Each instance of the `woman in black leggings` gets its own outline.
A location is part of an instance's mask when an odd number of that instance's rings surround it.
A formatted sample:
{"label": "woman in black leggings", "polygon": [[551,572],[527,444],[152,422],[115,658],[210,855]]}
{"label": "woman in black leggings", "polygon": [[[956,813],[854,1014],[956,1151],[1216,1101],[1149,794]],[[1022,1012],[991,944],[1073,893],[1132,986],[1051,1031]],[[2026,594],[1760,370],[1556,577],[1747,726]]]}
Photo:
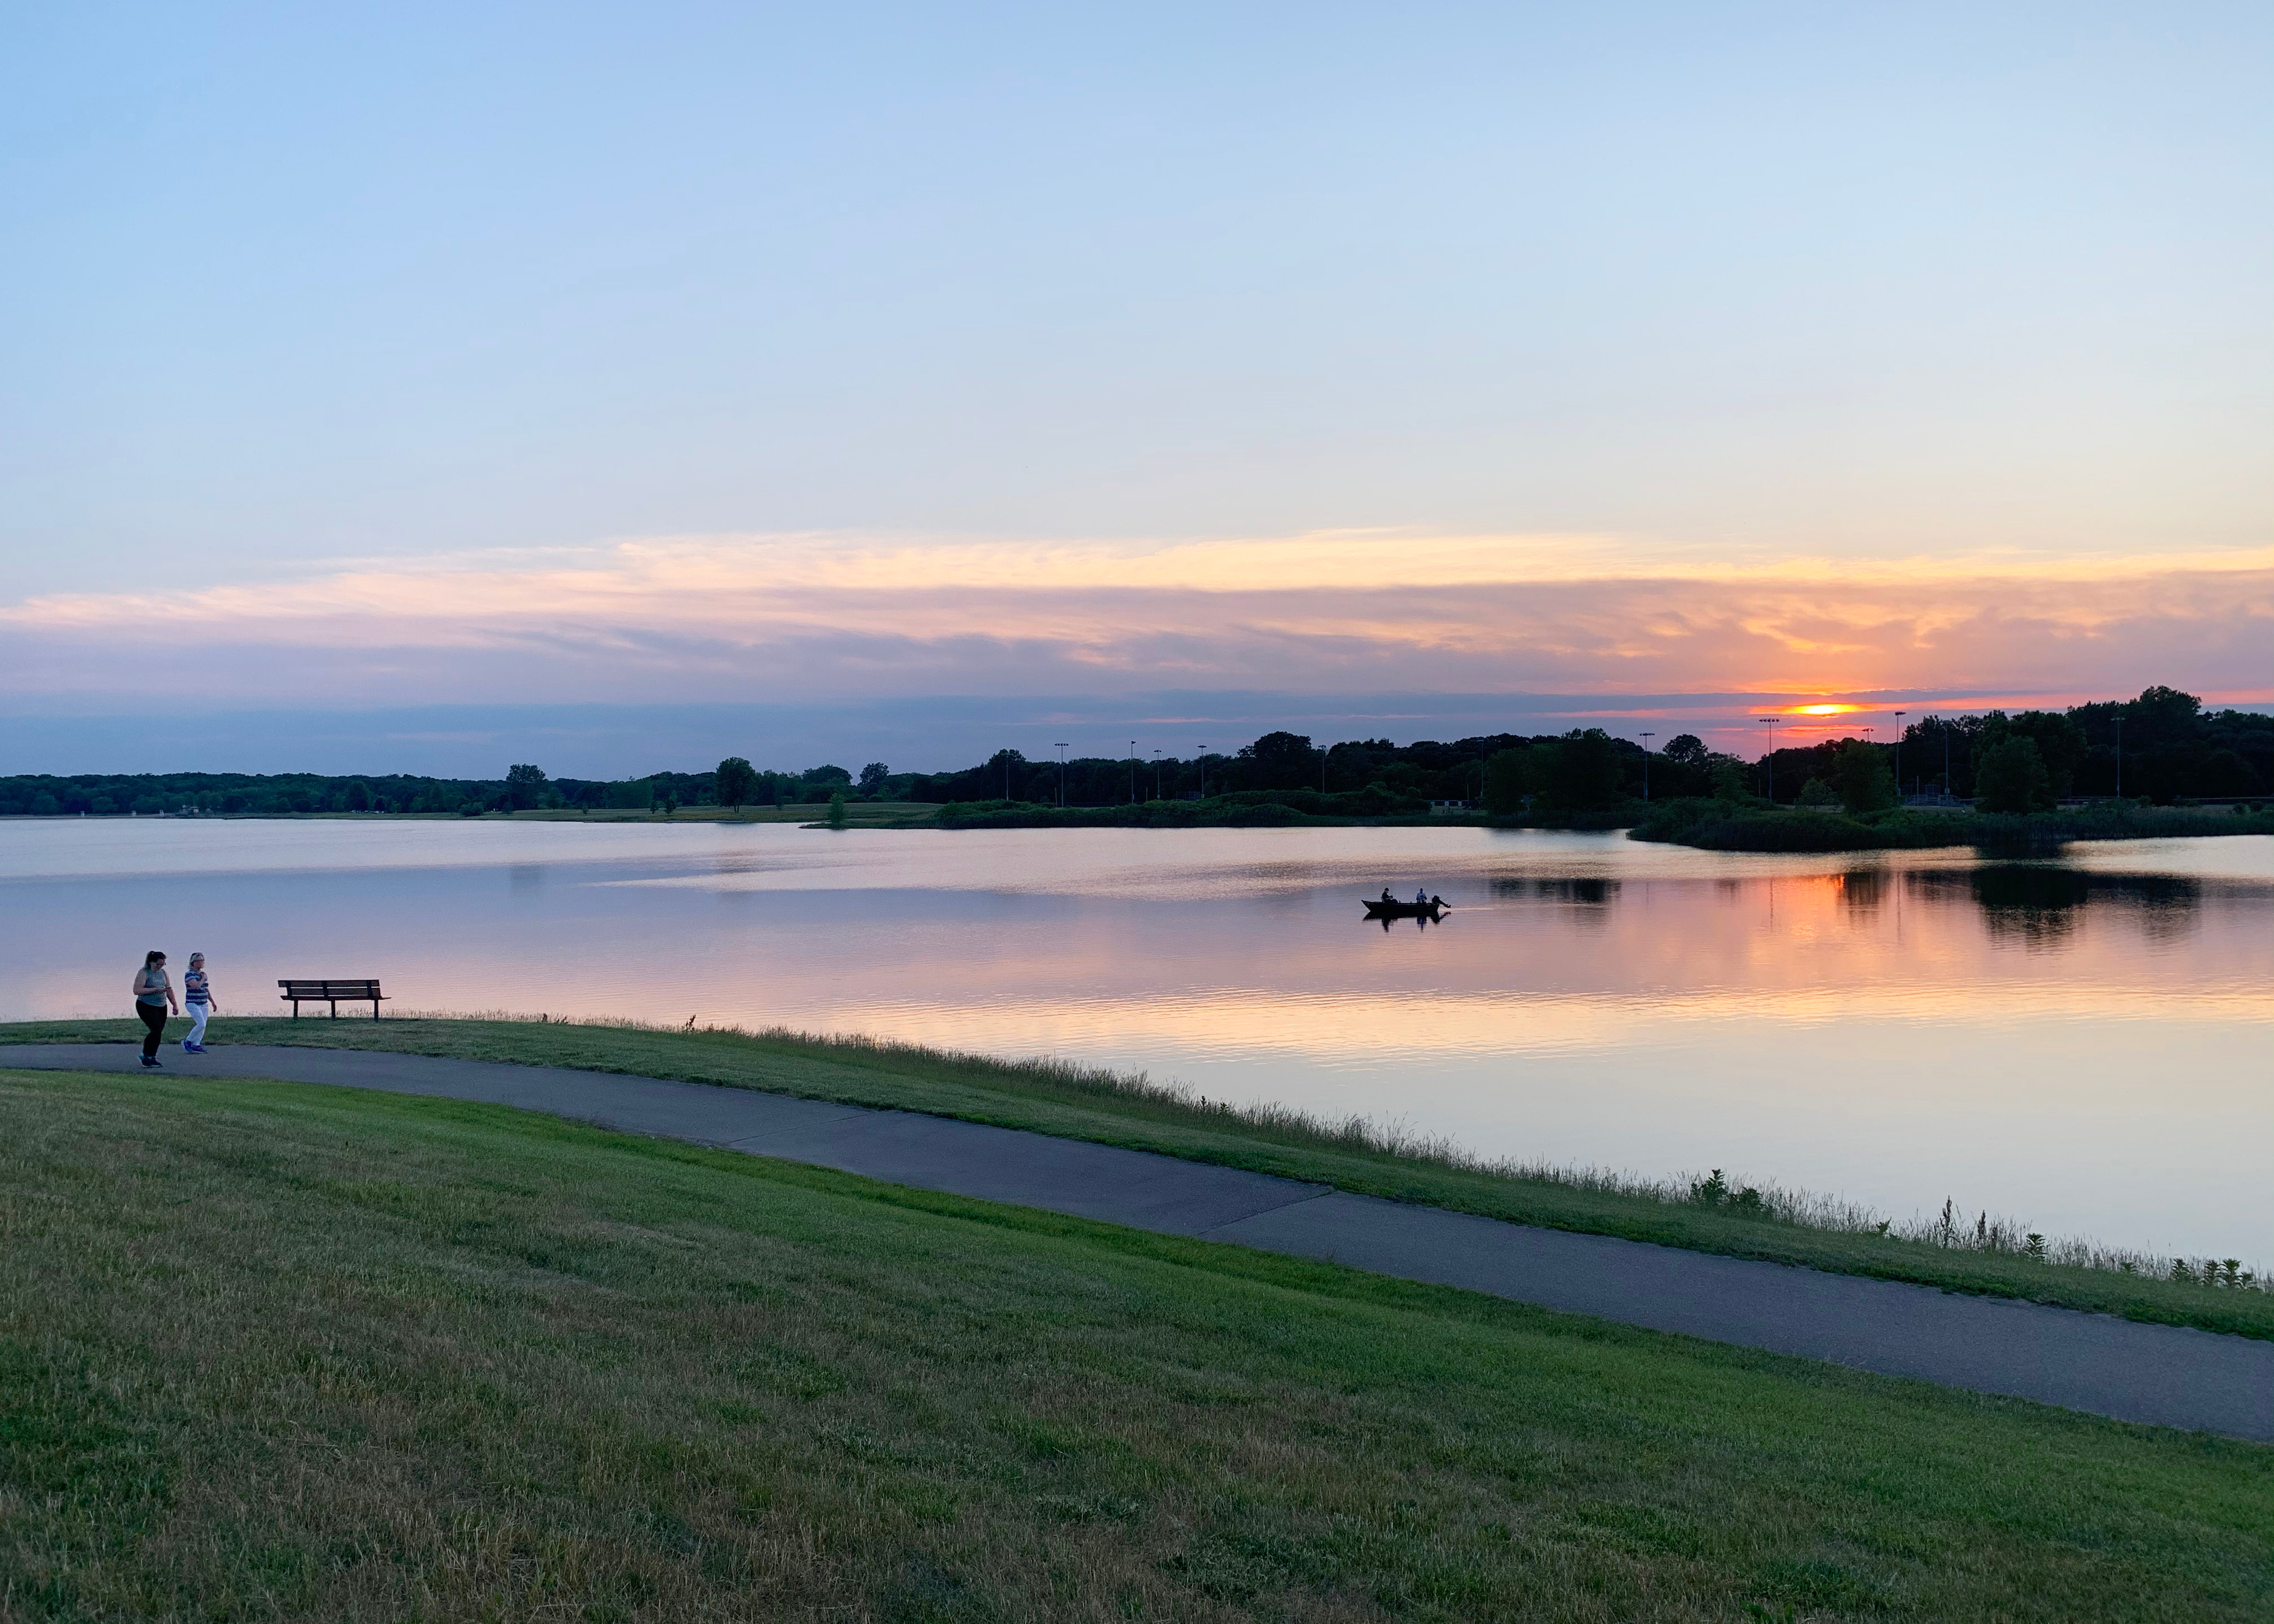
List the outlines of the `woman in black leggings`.
{"label": "woman in black leggings", "polygon": [[147,955],[145,964],[134,981],[135,1010],[147,1029],[142,1043],[141,1064],[146,1068],[160,1067],[156,1054],[169,1010],[178,1014],[175,993],[164,968],[166,954],[154,949]]}

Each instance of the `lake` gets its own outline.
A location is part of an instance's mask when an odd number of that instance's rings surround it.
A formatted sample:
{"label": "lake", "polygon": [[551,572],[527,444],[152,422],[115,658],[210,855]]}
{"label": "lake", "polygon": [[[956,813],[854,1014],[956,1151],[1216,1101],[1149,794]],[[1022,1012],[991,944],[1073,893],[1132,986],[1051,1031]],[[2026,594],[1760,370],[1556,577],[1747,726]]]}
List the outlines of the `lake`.
{"label": "lake", "polygon": [[[1183,1080],[1208,1096],[1401,1121],[1486,1153],[1670,1176],[1709,1169],[1857,1199],[1898,1218],[1955,1202],[2117,1244],[2273,1263],[2274,839],[2255,837],[2077,846],[2059,861],[1984,862],[1962,851],[1837,857],[1716,854],[1591,835],[1434,829],[827,832],[774,825],[63,819],[0,823],[0,1019],[126,1013],[125,984],[147,948],[207,952],[223,1009],[214,1040],[255,1036],[230,1015],[273,1010],[282,975],[380,976],[400,1011],[542,1012],[862,1032],[1006,1055],[1052,1055]],[[1441,925],[1367,923],[1359,900],[1383,887],[1439,892],[1454,910]]]}

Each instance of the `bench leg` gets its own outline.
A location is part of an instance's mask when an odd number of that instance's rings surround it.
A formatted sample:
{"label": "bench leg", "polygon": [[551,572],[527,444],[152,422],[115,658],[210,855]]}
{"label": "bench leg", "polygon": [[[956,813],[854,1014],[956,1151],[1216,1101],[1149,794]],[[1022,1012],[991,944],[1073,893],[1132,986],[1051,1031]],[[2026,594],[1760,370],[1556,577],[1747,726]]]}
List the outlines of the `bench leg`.
{"label": "bench leg", "polygon": [[380,1008],[379,1000],[373,999],[373,1018],[375,1022],[380,1019]]}
{"label": "bench leg", "polygon": [[298,1010],[298,1000],[292,1000],[292,1019],[297,1020]]}
{"label": "bench leg", "polygon": [[337,1010],[336,1000],[331,1000],[330,1004],[330,1019],[337,1019]]}

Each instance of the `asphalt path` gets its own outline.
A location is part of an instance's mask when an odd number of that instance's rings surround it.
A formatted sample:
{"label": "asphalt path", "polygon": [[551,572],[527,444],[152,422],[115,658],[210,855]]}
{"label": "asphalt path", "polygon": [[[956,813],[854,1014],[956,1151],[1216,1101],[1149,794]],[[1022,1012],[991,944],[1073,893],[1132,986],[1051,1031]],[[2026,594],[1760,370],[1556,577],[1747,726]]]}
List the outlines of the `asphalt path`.
{"label": "asphalt path", "polygon": [[[245,1045],[189,1056],[170,1044],[163,1056],[169,1074],[275,1079],[487,1102],[550,1113],[608,1128],[818,1165],[885,1181],[1347,1266],[1665,1331],[2141,1422],[2274,1442],[2274,1342],[1555,1230],[1383,1200],[1232,1169],[922,1115],[816,1101],[743,1089],[533,1066],[365,1051]],[[0,1045],[0,1068],[138,1071],[132,1045]]]}

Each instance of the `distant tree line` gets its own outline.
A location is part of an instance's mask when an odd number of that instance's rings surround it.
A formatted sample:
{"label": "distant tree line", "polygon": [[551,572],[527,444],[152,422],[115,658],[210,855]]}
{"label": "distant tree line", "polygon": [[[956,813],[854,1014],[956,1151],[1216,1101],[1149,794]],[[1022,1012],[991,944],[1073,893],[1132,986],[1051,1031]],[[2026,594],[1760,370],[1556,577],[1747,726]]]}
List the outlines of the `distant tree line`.
{"label": "distant tree line", "polygon": [[[2044,809],[2066,798],[2122,796],[2165,804],[2196,799],[2253,799],[2274,796],[2274,715],[2233,710],[2207,711],[2197,696],[2159,685],[2128,701],[2097,702],[2059,710],[1992,711],[1977,716],[1925,718],[1904,727],[1899,751],[1893,743],[1868,745],[1901,779],[1886,800],[1849,808],[1860,811],[1890,802],[1897,787],[1903,795],[1943,793],[1963,800],[1981,799],[1992,812]],[[1779,801],[1804,801],[1811,784],[1834,787],[1841,752],[1863,743],[1853,740],[1774,750],[1765,772],[1756,766],[1754,793],[1766,793],[1770,781]]]}
{"label": "distant tree line", "polygon": [[0,778],[0,815],[279,815],[366,812],[466,815],[527,809],[667,810],[699,805],[734,808],[825,804],[828,801],[945,802],[997,800],[1081,807],[1248,791],[1375,791],[1398,805],[1473,797],[1480,792],[1484,762],[1495,750],[1525,741],[1515,734],[1399,746],[1383,739],[1337,744],[1322,750],[1304,737],[1282,731],[1231,753],[1202,752],[1188,757],[1079,757],[1065,762],[1031,760],[1017,750],[1004,750],[970,769],[936,774],[894,772],[884,763],[869,763],[857,773],[832,763],[794,772],[760,769],[743,757],[729,757],[707,772],[661,771],[620,782],[552,777],[534,764],[516,764],[498,778],[456,779],[404,775],[227,774],[45,775]]}
{"label": "distant tree line", "polygon": [[[623,781],[551,778],[536,764],[522,763],[495,779],[458,779],[406,775],[229,774],[222,773],[35,775],[0,778],[0,816],[302,815],[332,813],[457,814],[542,809],[669,811],[685,806],[719,804],[717,772],[660,772]],[[854,776],[839,767],[826,766],[804,773],[756,773],[737,805],[825,802],[832,790],[852,787]],[[872,784],[884,770],[871,768]]]}
{"label": "distant tree line", "polygon": [[2232,710],[2207,712],[2195,696],[2159,686],[2130,701],[1920,721],[1905,727],[1900,745],[1852,738],[1780,748],[1751,761],[1710,750],[1695,733],[1678,733],[1646,757],[1639,744],[1593,727],[1549,735],[1485,734],[1447,742],[1363,740],[1322,747],[1293,732],[1270,732],[1233,752],[1035,761],[1012,748],[957,772],[909,773],[871,762],[856,773],[831,763],[795,772],[760,769],[736,756],[704,772],[661,771],[619,781],[551,778],[536,764],[516,764],[494,780],[406,776],[224,773],[0,777],[0,815],[278,815],[360,812],[465,815],[541,808],[638,811],[820,804],[831,801],[1007,802],[1074,808],[1201,797],[1283,795],[1309,809],[1419,810],[1433,801],[1475,801],[1497,816],[1604,814],[1641,797],[1759,798],[1866,811],[1894,804],[1899,795],[1941,791],[1997,810],[2031,810],[2070,796],[2123,795],[2158,801],[2274,796],[2274,716]]}

